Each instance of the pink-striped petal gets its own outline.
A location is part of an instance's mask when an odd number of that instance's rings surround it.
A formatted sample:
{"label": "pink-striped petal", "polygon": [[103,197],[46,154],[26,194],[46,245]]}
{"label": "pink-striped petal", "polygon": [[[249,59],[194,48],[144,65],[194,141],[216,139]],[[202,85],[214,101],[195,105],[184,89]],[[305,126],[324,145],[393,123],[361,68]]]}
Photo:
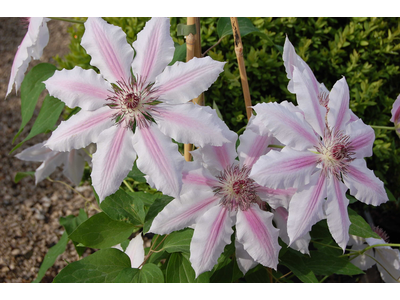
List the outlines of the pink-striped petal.
{"label": "pink-striped petal", "polygon": [[103,107],[94,111],[81,111],[66,121],[63,121],[53,133],[45,145],[51,149],[57,151],[69,151],[72,149],[78,149],[83,148],[92,143],[96,143],[99,135],[102,131],[110,127],[115,123],[112,119],[113,111],[108,107]]}
{"label": "pink-striped petal", "polygon": [[31,17],[29,23],[28,30],[18,49],[14,58],[13,64],[11,70],[10,78],[6,95],[6,98],[12,90],[14,83],[16,92],[17,92],[24,78],[25,74],[30,62],[32,57],[37,60],[42,56],[43,50],[47,44],[49,40],[49,32],[47,26],[47,22],[51,19],[47,18],[37,17]]}
{"label": "pink-striped petal", "polygon": [[327,216],[327,221],[329,229],[333,237],[336,242],[344,251],[348,242],[349,238],[349,232],[350,222],[348,214],[347,208],[349,201],[346,196],[347,187],[340,181],[336,177],[332,176],[328,179],[327,199],[325,211]]}
{"label": "pink-striped petal", "polygon": [[153,18],[147,22],[143,30],[137,34],[137,39],[133,44],[133,48],[135,49],[136,55],[132,63],[132,70],[134,75],[143,78],[145,84],[147,84],[155,81],[156,76],[160,74],[171,61],[173,57],[175,49],[174,47],[174,43],[170,35],[170,22],[168,18]]}
{"label": "pink-striped petal", "polygon": [[324,201],[327,195],[326,182],[326,177],[320,172],[316,172],[311,178],[310,183],[305,186],[304,189],[300,190],[293,196],[289,206],[289,213],[287,227],[288,235],[290,239],[290,244],[294,243],[295,241],[308,233],[313,225],[325,217],[323,209]]}
{"label": "pink-striped petal", "polygon": [[254,267],[258,264],[249,254],[244,248],[243,244],[238,241],[236,237],[235,240],[235,254],[237,263],[239,268],[244,275],[246,274],[248,270],[252,269]]}
{"label": "pink-striped petal", "polygon": [[254,106],[258,118],[262,120],[267,128],[271,131],[276,138],[284,144],[297,150],[304,150],[310,148],[318,144],[319,140],[312,128],[304,119],[301,115],[292,111],[277,103],[262,103]]}
{"label": "pink-striped petal", "polygon": [[223,67],[225,63],[213,60],[209,57],[199,58],[195,57],[186,63],[178,62],[171,66],[166,67],[163,73],[156,77],[156,81],[154,86],[155,90],[154,96],[158,96],[163,102],[176,104],[184,103],[198,96],[209,88],[215,81],[223,70]]}
{"label": "pink-striped petal", "polygon": [[392,117],[391,117],[390,121],[394,123],[394,124],[398,124],[400,120],[400,93],[393,104],[391,112]]}
{"label": "pink-striped petal", "polygon": [[133,140],[135,150],[138,154],[137,167],[145,174],[149,175],[156,188],[166,194],[179,199],[182,183],[181,174],[184,160],[182,155],[179,153],[177,144],[173,143],[171,139],[163,134],[153,122],[149,127],[137,128]]}
{"label": "pink-striped petal", "polygon": [[267,267],[273,268],[276,270],[278,262],[278,255],[281,248],[278,243],[279,230],[272,225],[273,214],[269,212],[263,211],[256,205],[252,205],[247,211],[238,210],[237,215],[236,231],[238,241],[243,244],[244,248],[255,261]]}
{"label": "pink-striped petal", "polygon": [[350,97],[349,92],[349,88],[346,81],[344,77],[337,81],[333,87],[329,95],[329,100],[328,104],[329,110],[327,116],[329,127],[335,131],[340,131],[344,130],[345,126],[350,120],[349,97]]}
{"label": "pink-striped petal", "polygon": [[99,69],[101,74],[111,83],[115,83],[122,80],[128,83],[131,76],[130,69],[134,54],[132,47],[127,43],[125,34],[120,27],[109,24],[101,18],[89,18],[85,23],[85,32],[82,38],[81,44],[91,57],[91,65],[95,66]]}
{"label": "pink-striped petal", "polygon": [[223,206],[215,206],[210,209],[197,221],[196,225],[190,246],[190,261],[197,277],[202,273],[211,270],[216,263],[219,257],[223,251],[225,246],[231,242],[231,236],[233,232],[232,228],[233,224],[232,218],[228,209]]}
{"label": "pink-striped petal", "polygon": [[[289,237],[287,233],[287,227],[288,211],[283,207],[279,207],[273,211],[274,216],[273,220],[274,220],[279,230],[279,236],[288,246],[290,242]],[[307,234],[300,238],[299,238],[293,242],[290,246],[292,248],[304,254],[309,254],[309,249],[308,249],[311,238],[308,232]]]}
{"label": "pink-striped petal", "polygon": [[348,171],[343,177],[344,182],[350,190],[350,194],[354,196],[358,200],[367,204],[371,204],[376,206],[388,201],[388,197],[384,188],[383,182],[374,175],[373,171],[367,168],[366,163],[364,159],[356,159],[348,165]]}
{"label": "pink-striped petal", "polygon": [[294,67],[293,77],[294,87],[299,108],[304,112],[306,120],[320,136],[322,136],[325,128],[325,120],[326,108],[320,104],[318,96],[319,94],[319,90],[315,88],[315,83],[310,77],[310,73],[307,72],[307,70],[301,71],[298,68]]}
{"label": "pink-striped petal", "polygon": [[267,154],[260,157],[258,161],[254,164],[249,177],[256,181],[258,184],[275,189],[297,188],[309,183],[311,174],[315,171],[318,163],[319,156],[315,153],[304,151],[306,152],[297,151],[287,147],[286,147],[280,151],[271,151]]}
{"label": "pink-striped petal", "polygon": [[259,158],[261,156],[268,153],[272,149],[268,147],[275,140],[271,133],[263,135],[258,134],[251,128],[256,126],[251,122],[249,122],[246,129],[243,133],[239,138],[240,144],[237,149],[241,166],[245,165],[250,169]]}
{"label": "pink-striped petal", "polygon": [[112,88],[111,84],[104,80],[102,76],[98,74],[93,70],[85,70],[79,67],[76,67],[71,70],[66,70],[56,71],[53,76],[44,82],[50,95],[55,97],[65,102],[68,107],[72,108],[78,106],[85,110],[94,110],[103,106],[107,103],[106,99],[110,96],[110,92]]}
{"label": "pink-striped petal", "polygon": [[150,232],[158,234],[168,234],[174,231],[183,229],[192,225],[210,209],[218,204],[220,198],[214,195],[214,193],[210,190],[189,190],[181,196],[181,200],[175,199],[166,206],[156,217],[153,222],[149,231]]}
{"label": "pink-striped petal", "polygon": [[184,103],[186,104],[169,105],[163,104],[159,104],[152,115],[157,123],[161,132],[179,142],[193,144],[197,146],[203,147],[207,144],[210,144],[214,146],[220,146],[224,143],[230,142],[237,139],[237,134],[229,130],[225,123],[217,117],[215,110],[211,109],[210,107],[197,105],[193,103]]}
{"label": "pink-striped petal", "polygon": [[117,191],[124,179],[132,168],[136,158],[136,154],[133,148],[133,131],[122,126],[113,126],[101,132],[97,144],[97,150],[93,155],[93,166],[91,175],[93,186],[99,197],[100,202],[110,195]]}
{"label": "pink-striped petal", "polygon": [[208,189],[212,190],[212,188],[218,185],[218,181],[215,176],[211,174],[208,168],[204,168],[199,162],[195,161],[191,162],[185,162],[184,167],[182,173],[182,180],[183,184],[182,189],[182,193],[187,190],[191,190]]}
{"label": "pink-striped petal", "polygon": [[296,189],[292,188],[284,189],[274,189],[261,186],[258,186],[256,192],[257,190],[257,194],[262,200],[267,202],[271,207],[275,209],[279,207],[283,207],[287,209],[289,207],[289,203],[292,197],[295,193]]}
{"label": "pink-striped petal", "polygon": [[375,138],[375,133],[371,126],[365,125],[361,119],[348,123],[346,127],[346,134],[350,137],[350,141],[355,153],[355,158],[361,158],[368,157],[372,156],[373,152],[373,145]]}

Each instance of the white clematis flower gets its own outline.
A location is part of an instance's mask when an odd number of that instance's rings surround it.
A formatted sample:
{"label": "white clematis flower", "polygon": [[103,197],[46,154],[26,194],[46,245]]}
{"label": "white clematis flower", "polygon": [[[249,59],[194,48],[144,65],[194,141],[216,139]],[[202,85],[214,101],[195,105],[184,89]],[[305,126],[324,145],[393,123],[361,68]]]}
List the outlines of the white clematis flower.
{"label": "white clematis flower", "polygon": [[209,88],[223,70],[224,63],[213,60],[209,57],[193,59],[186,63],[177,63],[171,66],[167,66],[174,54],[174,45],[170,33],[169,18],[152,18],[138,35],[132,47],[127,43],[125,34],[121,28],[109,24],[100,18],[89,18],[85,23],[85,32],[82,38],[82,45],[91,57],[91,64],[99,69],[101,74],[76,67],[72,70],[59,70],[44,83],[50,94],[62,100],[70,107],[78,106],[82,108],[80,112],[61,124],[53,133],[46,145],[55,151],[65,151],[84,147],[92,142],[97,143],[97,151],[93,156],[92,182],[100,200],[115,192],[132,167],[138,155],[137,166],[141,171],[149,176],[155,188],[168,195],[178,197],[182,186],[181,175],[184,159],[178,151],[177,144],[171,140],[203,146],[208,143],[219,146],[228,141],[229,131],[225,124],[218,118],[214,110],[188,102]]}
{"label": "white clematis flower", "polygon": [[14,84],[16,92],[17,92],[24,78],[24,75],[32,58],[36,60],[40,59],[42,55],[44,47],[48,44],[49,38],[49,32],[47,27],[47,23],[50,19],[49,18],[33,17],[29,19],[29,23],[28,30],[16,53],[11,70],[10,80],[8,86],[6,97],[9,95],[13,88]]}
{"label": "white clematis flower", "polygon": [[120,250],[129,256],[131,263],[131,267],[134,268],[139,268],[142,263],[143,263],[145,255],[143,239],[141,234],[138,234],[137,236],[132,239],[129,243],[127,247],[124,252],[120,244],[112,247]]}
{"label": "white clematis flower", "polygon": [[73,183],[77,186],[79,185],[82,178],[86,160],[90,165],[91,161],[90,156],[82,149],[77,150],[73,149],[69,152],[63,152],[53,151],[47,147],[44,146],[46,141],[28,148],[15,156],[21,160],[43,162],[35,171],[35,184],[37,184],[55,171],[58,166],[64,165],[63,174]]}

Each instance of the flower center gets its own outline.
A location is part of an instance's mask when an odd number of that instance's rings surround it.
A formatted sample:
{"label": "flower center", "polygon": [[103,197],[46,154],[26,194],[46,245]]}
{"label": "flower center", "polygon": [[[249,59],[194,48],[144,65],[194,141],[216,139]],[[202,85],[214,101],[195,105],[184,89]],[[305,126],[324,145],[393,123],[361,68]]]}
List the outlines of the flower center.
{"label": "flower center", "polygon": [[256,193],[256,189],[258,185],[255,182],[255,181],[249,178],[250,169],[245,166],[241,168],[237,165],[233,165],[228,167],[218,176],[219,184],[213,188],[214,193],[221,198],[220,204],[225,206],[230,210],[237,209],[239,208],[243,211],[247,210],[252,203],[258,203],[262,201],[259,198]]}
{"label": "flower center", "polygon": [[112,95],[107,98],[109,107],[115,110],[113,117],[117,124],[122,124],[128,128],[134,129],[135,125],[142,127],[148,127],[152,121],[151,112],[155,110],[155,106],[150,104],[157,100],[151,95],[154,93],[154,89],[152,89],[152,85],[144,86],[140,79],[138,80],[132,78],[129,83],[122,81],[117,81],[117,84],[113,85]]}
{"label": "flower center", "polygon": [[389,243],[389,237],[385,231],[381,228],[377,226],[373,228],[372,228],[374,232],[378,234],[385,242],[385,243]]}
{"label": "flower center", "polygon": [[340,179],[341,175],[345,175],[348,170],[348,164],[355,159],[352,155],[355,155],[354,148],[349,141],[350,137],[346,135],[340,131],[335,131],[333,134],[332,131],[327,128],[324,134],[324,137],[320,144],[316,148],[321,155],[319,162],[322,163],[323,171],[326,176],[333,175]]}

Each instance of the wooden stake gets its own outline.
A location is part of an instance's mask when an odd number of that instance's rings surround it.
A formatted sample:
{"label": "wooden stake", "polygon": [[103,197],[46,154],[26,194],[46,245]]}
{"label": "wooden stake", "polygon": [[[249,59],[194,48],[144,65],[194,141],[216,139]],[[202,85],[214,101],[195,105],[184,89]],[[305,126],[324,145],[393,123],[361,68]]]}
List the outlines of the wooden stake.
{"label": "wooden stake", "polygon": [[235,45],[235,51],[238,63],[240,75],[245,102],[247,117],[249,121],[252,114],[251,101],[247,77],[244,60],[243,55],[243,48],[237,17],[232,17],[230,18],[232,26]]}
{"label": "wooden stake", "polygon": [[[194,57],[201,57],[200,32],[200,21],[199,17],[187,17],[187,25],[191,25],[195,24],[196,28],[196,33],[194,36],[191,32],[186,38],[186,42],[187,50],[186,61],[188,61]],[[184,157],[186,161],[191,161],[192,157],[189,151],[193,150],[193,144],[184,144]],[[192,100],[195,103],[199,105],[204,105],[203,93],[198,96],[198,97]]]}

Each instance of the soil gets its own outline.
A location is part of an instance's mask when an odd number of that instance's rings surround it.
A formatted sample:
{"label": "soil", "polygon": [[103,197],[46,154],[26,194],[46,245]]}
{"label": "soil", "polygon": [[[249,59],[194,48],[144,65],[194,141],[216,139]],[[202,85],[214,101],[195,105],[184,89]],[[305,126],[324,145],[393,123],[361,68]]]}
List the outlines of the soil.
{"label": "soil", "polygon": [[[48,138],[49,135],[41,134],[29,140],[13,154],[9,155],[14,146],[21,141],[28,135],[33,123],[39,112],[41,102],[45,95],[41,96],[33,117],[16,141],[12,144],[13,138],[18,131],[21,123],[20,107],[21,103],[18,92],[17,96],[14,89],[5,101],[11,68],[16,51],[26,32],[28,26],[19,18],[0,18],[0,105],[1,109],[0,120],[0,157],[1,161],[0,178],[0,216],[2,225],[0,227],[0,282],[32,282],[36,277],[42,261],[49,248],[56,244],[63,233],[63,228],[59,224],[59,218],[72,214],[77,215],[80,209],[85,207],[86,200],[73,190],[62,184],[45,180],[35,185],[34,177],[26,177],[16,184],[14,178],[17,172],[33,171],[39,167],[40,163],[22,161],[14,157],[15,154]],[[28,70],[39,63],[44,62],[55,63],[53,57],[57,55],[63,56],[68,53],[70,37],[67,31],[68,23],[61,21],[50,21],[48,24],[50,39],[40,60],[31,62]],[[70,241],[65,253],[58,257],[53,267],[48,270],[41,282],[51,282],[60,270],[70,261],[76,261],[79,257],[73,245]],[[77,188],[81,194],[95,203],[93,192],[89,184]],[[61,170],[57,170],[50,177],[54,180],[60,180],[70,184],[62,174]],[[95,209],[88,209],[89,216],[95,213]]]}

